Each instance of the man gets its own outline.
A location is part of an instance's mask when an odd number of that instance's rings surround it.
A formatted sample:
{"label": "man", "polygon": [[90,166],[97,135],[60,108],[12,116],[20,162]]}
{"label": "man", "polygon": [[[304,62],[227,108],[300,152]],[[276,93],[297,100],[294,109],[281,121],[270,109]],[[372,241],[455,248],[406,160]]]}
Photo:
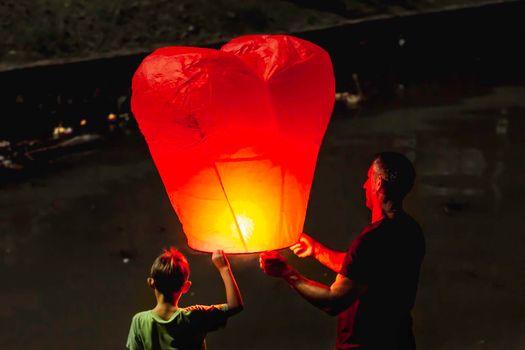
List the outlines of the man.
{"label": "man", "polygon": [[338,274],[332,285],[327,286],[305,278],[288,264],[285,258],[273,251],[261,254],[260,261],[261,267],[267,275],[283,278],[300,295],[310,303],[331,315],[338,315],[338,324],[336,349],[379,349],[383,350],[400,349],[416,349],[412,328],[411,310],[414,304],[421,263],[425,252],[425,244],[422,230],[416,221],[403,211],[403,199],[413,186],[415,171],[410,161],[402,154],[391,152],[382,152],[375,157],[368,171],[368,177],[363,186],[366,194],[366,205],[372,212],[371,224],[366,227],[351,244],[346,253],[329,249],[305,234],[301,235],[299,242],[290,248],[300,257],[311,256]]}

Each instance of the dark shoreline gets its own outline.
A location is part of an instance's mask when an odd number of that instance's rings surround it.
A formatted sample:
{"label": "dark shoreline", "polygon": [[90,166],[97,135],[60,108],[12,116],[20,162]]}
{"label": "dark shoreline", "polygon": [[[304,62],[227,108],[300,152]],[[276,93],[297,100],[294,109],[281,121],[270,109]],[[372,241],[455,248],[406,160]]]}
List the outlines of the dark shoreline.
{"label": "dark shoreline", "polygon": [[[500,4],[408,16],[384,18],[317,30],[290,33],[323,46],[332,55],[338,91],[357,92],[352,74],[357,74],[368,103],[381,107],[380,99],[399,94],[400,90],[417,83],[447,81],[463,82],[466,88],[493,81],[509,83],[523,81],[525,54],[519,47],[525,40],[525,32],[522,20],[525,16],[525,2],[505,2]],[[72,63],[43,66],[0,72],[2,91],[0,101],[3,111],[0,123],[0,139],[11,143],[11,150],[0,147],[0,155],[10,158],[16,152],[15,165],[28,166],[37,158],[46,162],[54,155],[98,144],[122,131],[137,130],[129,108],[130,84],[133,73],[146,54],[140,54]],[[96,135],[85,146],[80,142],[71,147],[62,149],[56,146],[82,135]],[[60,126],[72,128],[72,134],[52,138],[54,130]],[[208,47],[219,48],[223,43],[216,43]],[[115,120],[107,120],[111,113],[115,116]],[[85,126],[79,125],[85,119]]]}

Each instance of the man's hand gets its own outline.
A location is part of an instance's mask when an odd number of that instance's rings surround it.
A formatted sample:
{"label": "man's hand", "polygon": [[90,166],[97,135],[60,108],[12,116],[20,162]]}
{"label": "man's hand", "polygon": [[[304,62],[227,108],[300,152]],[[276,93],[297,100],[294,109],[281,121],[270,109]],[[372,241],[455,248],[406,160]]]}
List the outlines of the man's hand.
{"label": "man's hand", "polygon": [[297,243],[291,246],[290,248],[294,253],[296,255],[301,258],[304,258],[315,255],[315,246],[317,243],[315,240],[306,234],[302,232]]}
{"label": "man's hand", "polygon": [[289,276],[296,271],[289,265],[284,257],[278,253],[274,251],[269,251],[260,254],[260,258],[259,260],[261,269],[268,275],[275,277],[284,278]]}
{"label": "man's hand", "polygon": [[218,270],[220,270],[224,268],[228,268],[229,270],[229,263],[227,258],[223,250],[218,250],[214,251],[211,258],[213,263]]}

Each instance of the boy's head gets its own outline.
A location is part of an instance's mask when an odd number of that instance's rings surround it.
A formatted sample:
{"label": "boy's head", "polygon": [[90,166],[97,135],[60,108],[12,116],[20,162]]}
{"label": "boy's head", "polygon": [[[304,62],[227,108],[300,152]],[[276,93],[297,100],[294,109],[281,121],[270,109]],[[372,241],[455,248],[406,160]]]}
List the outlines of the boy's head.
{"label": "boy's head", "polygon": [[148,278],[148,284],[159,292],[166,296],[170,296],[174,293],[180,292],[185,293],[189,288],[191,284],[189,280],[189,274],[190,274],[188,261],[183,254],[173,247],[168,248],[170,249],[165,249],[163,253],[156,258],[151,267],[150,278]]}

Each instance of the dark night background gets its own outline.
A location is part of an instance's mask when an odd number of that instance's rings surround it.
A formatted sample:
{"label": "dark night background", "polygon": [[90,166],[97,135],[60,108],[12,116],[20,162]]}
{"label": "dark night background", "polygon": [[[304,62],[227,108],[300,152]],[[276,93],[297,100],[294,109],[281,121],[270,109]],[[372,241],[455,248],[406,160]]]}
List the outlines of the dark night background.
{"label": "dark night background", "polygon": [[[148,150],[129,110],[130,78],[143,57],[157,47],[169,45],[198,45],[215,47],[243,33],[290,33],[325,47],[333,59],[338,91],[334,112],[320,152],[304,230],[330,247],[343,250],[370,219],[361,189],[372,154],[384,149],[405,153],[415,164],[419,176],[413,191],[406,201],[406,209],[422,224],[428,245],[413,317],[418,349],[525,349],[525,256],[523,252],[522,198],[525,194],[523,157],[525,117],[524,25],[525,1],[362,1],[336,0],[316,1],[152,0],[122,1],[50,0],[0,2],[0,191],[0,349],[123,349],[133,313],[153,307],[155,299],[145,282],[151,263],[162,247],[175,244],[190,260],[193,285],[181,305],[219,303],[225,299],[222,284],[207,255],[190,251]],[[258,255],[232,256],[232,268],[245,299],[246,311],[231,319],[226,329],[208,335],[208,349],[330,349],[335,339],[335,320],[309,305],[281,281],[264,276],[258,267]],[[284,251],[294,265],[308,277],[329,284],[335,275],[310,259],[299,259]]]}

